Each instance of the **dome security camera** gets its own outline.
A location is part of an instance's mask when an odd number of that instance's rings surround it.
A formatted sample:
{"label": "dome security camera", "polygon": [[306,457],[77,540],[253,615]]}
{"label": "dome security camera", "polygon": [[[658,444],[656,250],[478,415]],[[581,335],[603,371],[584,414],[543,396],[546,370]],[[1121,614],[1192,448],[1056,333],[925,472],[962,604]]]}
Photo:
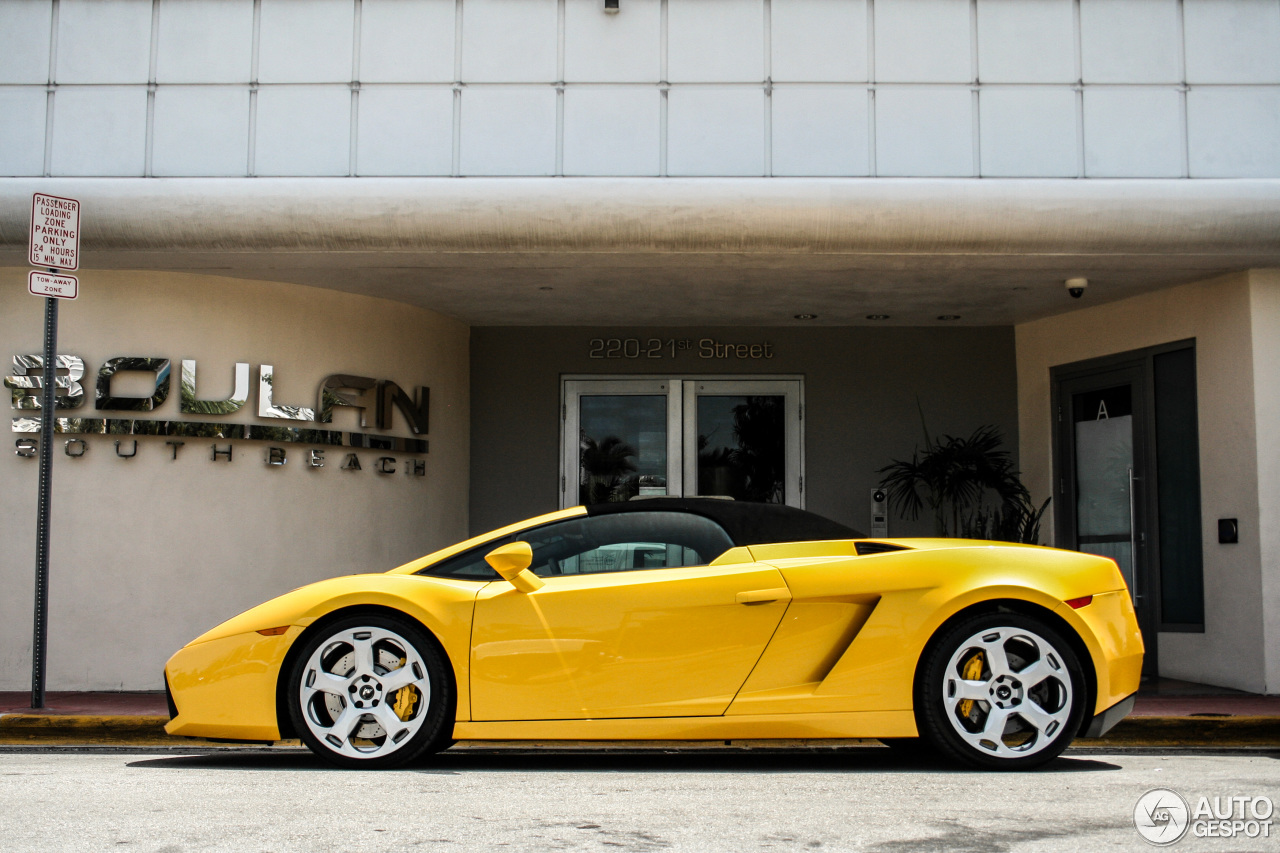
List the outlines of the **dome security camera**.
{"label": "dome security camera", "polygon": [[1088,279],[1084,278],[1070,278],[1065,281],[1065,287],[1072,298],[1078,299],[1082,297],[1088,284]]}

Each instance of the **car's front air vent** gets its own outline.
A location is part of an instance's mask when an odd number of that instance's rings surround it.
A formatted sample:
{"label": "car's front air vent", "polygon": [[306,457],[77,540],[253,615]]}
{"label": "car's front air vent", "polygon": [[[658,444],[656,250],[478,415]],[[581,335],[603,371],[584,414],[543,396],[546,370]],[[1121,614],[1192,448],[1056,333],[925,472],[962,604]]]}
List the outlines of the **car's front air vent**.
{"label": "car's front air vent", "polygon": [[867,541],[858,541],[855,545],[858,556],[864,556],[874,554],[905,550],[911,550],[905,546],[881,542]]}

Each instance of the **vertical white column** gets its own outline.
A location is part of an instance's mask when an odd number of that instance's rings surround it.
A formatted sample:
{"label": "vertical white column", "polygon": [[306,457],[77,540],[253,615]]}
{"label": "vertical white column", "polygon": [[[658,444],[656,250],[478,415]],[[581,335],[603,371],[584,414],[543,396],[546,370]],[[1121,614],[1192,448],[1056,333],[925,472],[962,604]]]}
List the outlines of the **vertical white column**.
{"label": "vertical white column", "polygon": [[867,0],[867,67],[868,83],[867,87],[868,109],[868,176],[877,177],[876,114],[876,85],[875,20],[875,0]]}
{"label": "vertical white column", "polygon": [[1080,0],[1073,0],[1073,28],[1074,74],[1076,81],[1074,86],[1077,159],[1077,178],[1084,178],[1086,174],[1085,159],[1085,137],[1083,96],[1084,92],[1082,65],[1082,34]]}
{"label": "vertical white column", "polygon": [[155,99],[157,77],[158,35],[160,12],[160,0],[152,0],[152,6],[149,65],[144,164],[144,176],[151,177],[153,173],[154,127]]}
{"label": "vertical white column", "polygon": [[253,15],[250,80],[249,131],[246,174],[251,177],[256,175],[256,141],[259,76],[259,64],[261,33],[261,0],[254,0]]}
{"label": "vertical white column", "polygon": [[977,0],[969,0],[970,51],[971,107],[971,129],[972,173],[974,177],[982,176],[980,137],[980,84],[978,58],[979,52],[978,13]]}
{"label": "vertical white column", "polygon": [[52,0],[49,61],[46,106],[46,119],[43,161],[43,175],[47,177],[51,176],[51,164],[55,114],[56,70],[60,9],[59,0]]}
{"label": "vertical white column", "polygon": [[460,176],[460,153],[463,85],[462,78],[462,60],[464,13],[463,0],[455,0],[454,64],[452,158],[451,174],[455,177]]}

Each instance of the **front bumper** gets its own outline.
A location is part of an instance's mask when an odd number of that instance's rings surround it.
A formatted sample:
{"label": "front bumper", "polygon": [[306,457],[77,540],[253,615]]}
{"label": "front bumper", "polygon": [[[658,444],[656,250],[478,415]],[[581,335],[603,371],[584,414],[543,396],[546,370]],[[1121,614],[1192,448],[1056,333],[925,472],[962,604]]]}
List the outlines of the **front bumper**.
{"label": "front bumper", "polygon": [[280,738],[276,714],[276,687],[280,669],[289,646],[302,629],[294,625],[283,635],[266,636],[250,632],[188,645],[170,659],[165,669],[166,687],[170,697],[172,717],[165,728],[170,735],[248,741],[274,741]]}
{"label": "front bumper", "polygon": [[1101,737],[1132,712],[1135,704],[1136,693],[1129,696],[1094,716],[1088,727],[1082,736],[1088,738],[1096,738]]}

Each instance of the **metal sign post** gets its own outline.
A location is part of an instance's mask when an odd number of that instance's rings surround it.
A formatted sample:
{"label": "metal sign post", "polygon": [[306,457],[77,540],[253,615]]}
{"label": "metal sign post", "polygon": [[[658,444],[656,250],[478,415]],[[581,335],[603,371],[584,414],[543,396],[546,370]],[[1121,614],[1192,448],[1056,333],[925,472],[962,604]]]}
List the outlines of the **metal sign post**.
{"label": "metal sign post", "polygon": [[41,432],[39,462],[39,483],[37,521],[35,602],[33,628],[31,708],[37,709],[45,706],[45,673],[47,653],[47,629],[49,558],[49,535],[54,425],[56,398],[55,387],[58,298],[45,296],[45,306]]}
{"label": "metal sign post", "polygon": [[49,569],[49,545],[53,443],[56,409],[57,333],[58,300],[78,297],[78,280],[73,276],[58,274],[58,270],[74,270],[78,268],[80,221],[80,205],[77,200],[36,193],[33,197],[29,251],[30,263],[48,268],[48,275],[34,271],[29,274],[29,292],[45,297],[45,309],[37,520],[35,603],[34,608],[31,707],[36,710],[45,706]]}

